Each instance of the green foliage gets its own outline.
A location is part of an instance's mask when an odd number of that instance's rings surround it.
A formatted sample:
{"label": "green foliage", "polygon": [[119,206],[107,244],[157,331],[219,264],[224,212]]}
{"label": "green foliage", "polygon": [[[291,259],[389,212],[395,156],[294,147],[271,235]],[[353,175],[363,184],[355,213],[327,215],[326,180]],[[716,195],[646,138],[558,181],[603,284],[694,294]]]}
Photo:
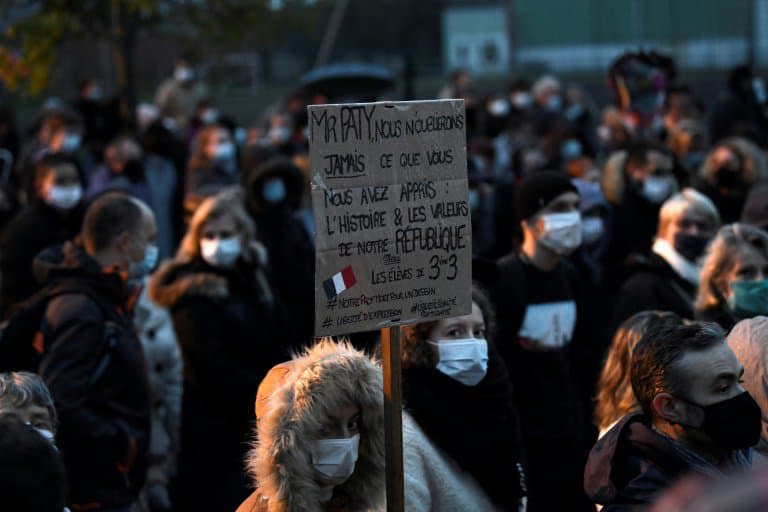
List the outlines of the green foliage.
{"label": "green foliage", "polygon": [[[110,42],[117,54],[125,54],[134,42],[137,33],[170,34],[192,42],[206,41],[227,44],[242,41],[261,46],[272,46],[282,43],[288,34],[311,31],[320,19],[320,15],[328,10],[326,2],[320,1],[310,4],[303,0],[285,0],[281,9],[272,11],[267,0],[44,0],[41,8],[36,14],[10,27],[0,39],[0,81],[8,89],[35,95],[45,90],[50,84],[53,69],[62,45],[69,40],[86,37]],[[127,69],[118,70],[118,75],[126,73],[131,67],[126,58]]]}

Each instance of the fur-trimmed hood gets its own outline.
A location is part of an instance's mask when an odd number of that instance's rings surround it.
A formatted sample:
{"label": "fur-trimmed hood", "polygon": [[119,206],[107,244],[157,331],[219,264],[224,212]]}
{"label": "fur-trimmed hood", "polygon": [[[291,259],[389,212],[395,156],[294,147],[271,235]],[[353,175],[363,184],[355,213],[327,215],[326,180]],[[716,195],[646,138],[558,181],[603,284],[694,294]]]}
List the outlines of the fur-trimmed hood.
{"label": "fur-trimmed hood", "polygon": [[[178,257],[165,261],[153,274],[148,284],[149,297],[160,306],[170,309],[184,297],[190,295],[217,298],[223,298],[229,295],[227,279],[223,276],[212,272],[197,271],[193,270],[194,262],[186,258]],[[260,268],[267,264],[267,250],[260,242],[253,242],[244,256],[249,261],[255,261]]]}
{"label": "fur-trimmed hood", "polygon": [[257,419],[257,439],[249,456],[248,467],[257,490],[255,494],[269,512],[324,512],[327,506],[320,502],[322,491],[315,479],[310,457],[310,444],[320,430],[328,412],[352,403],[360,408],[360,435],[359,454],[353,475],[344,483],[334,488],[332,503],[347,510],[362,511],[383,506],[385,498],[383,393],[382,371],[377,363],[345,342],[336,343],[327,337],[289,361],[273,368],[259,387],[256,403]]}

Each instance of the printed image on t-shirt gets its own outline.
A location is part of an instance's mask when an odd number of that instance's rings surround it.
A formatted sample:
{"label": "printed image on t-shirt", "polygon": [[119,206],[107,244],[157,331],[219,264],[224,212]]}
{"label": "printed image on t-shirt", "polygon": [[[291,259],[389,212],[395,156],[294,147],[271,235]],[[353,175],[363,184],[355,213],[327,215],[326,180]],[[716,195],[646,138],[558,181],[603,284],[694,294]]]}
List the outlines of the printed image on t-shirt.
{"label": "printed image on t-shirt", "polygon": [[521,345],[525,348],[543,350],[549,350],[563,347],[571,342],[577,315],[575,301],[569,301],[532,304],[527,306],[524,319],[520,330],[518,334]]}

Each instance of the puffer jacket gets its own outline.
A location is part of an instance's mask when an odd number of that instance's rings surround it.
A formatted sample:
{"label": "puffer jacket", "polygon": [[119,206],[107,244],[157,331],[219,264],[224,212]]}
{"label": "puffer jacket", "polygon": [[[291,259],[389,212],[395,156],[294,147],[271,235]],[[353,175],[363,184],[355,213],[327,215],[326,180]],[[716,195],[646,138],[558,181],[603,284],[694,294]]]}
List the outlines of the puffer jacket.
{"label": "puffer jacket", "polygon": [[[260,387],[256,402],[257,425],[256,440],[248,459],[248,468],[257,490],[238,508],[237,512],[311,512],[383,510],[385,496],[383,395],[382,372],[375,362],[345,343],[335,343],[327,338],[291,360],[272,369]],[[334,489],[331,501],[326,504],[321,503],[321,489],[314,477],[310,454],[310,443],[318,431],[326,411],[345,406],[351,402],[359,407],[361,420],[359,454],[352,477]]]}
{"label": "puffer jacket", "polygon": [[183,383],[181,353],[169,312],[151,300],[146,287],[147,279],[134,311],[134,324],[142,346],[147,364],[151,389],[152,425],[152,432],[150,448],[150,463],[147,482],[150,498],[157,500],[168,500],[167,488],[169,479],[174,471],[175,457],[179,450]]}

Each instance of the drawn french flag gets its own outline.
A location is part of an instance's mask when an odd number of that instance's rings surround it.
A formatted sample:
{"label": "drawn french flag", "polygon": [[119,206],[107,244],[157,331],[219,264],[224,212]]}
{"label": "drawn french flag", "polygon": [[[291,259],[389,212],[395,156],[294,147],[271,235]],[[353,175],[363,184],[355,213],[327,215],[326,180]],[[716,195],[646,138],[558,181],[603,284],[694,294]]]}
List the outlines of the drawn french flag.
{"label": "drawn french flag", "polygon": [[328,279],[323,282],[323,287],[328,300],[329,300],[356,284],[356,279],[354,275],[352,267],[348,266]]}

